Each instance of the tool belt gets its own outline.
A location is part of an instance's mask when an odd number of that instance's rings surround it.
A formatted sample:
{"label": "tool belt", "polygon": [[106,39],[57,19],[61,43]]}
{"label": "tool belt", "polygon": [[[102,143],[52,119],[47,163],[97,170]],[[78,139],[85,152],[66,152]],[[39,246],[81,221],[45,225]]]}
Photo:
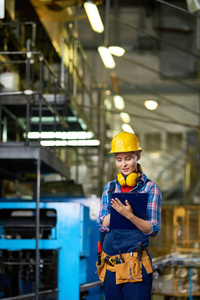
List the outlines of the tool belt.
{"label": "tool belt", "polygon": [[[142,274],[142,264],[146,270],[148,274],[152,273],[153,271],[151,263],[149,256],[146,251],[147,250],[143,250],[141,254],[141,259],[139,260],[137,256],[137,252],[133,252],[122,254],[123,259],[123,263],[115,264],[116,260],[119,259],[119,255],[112,256],[108,256],[107,254],[102,251],[101,256],[101,264],[97,266],[97,272],[101,281],[104,282],[106,273],[106,269],[112,272],[116,272],[116,284],[126,283],[131,282],[139,282],[143,281]],[[105,260],[106,257],[106,262]]]}

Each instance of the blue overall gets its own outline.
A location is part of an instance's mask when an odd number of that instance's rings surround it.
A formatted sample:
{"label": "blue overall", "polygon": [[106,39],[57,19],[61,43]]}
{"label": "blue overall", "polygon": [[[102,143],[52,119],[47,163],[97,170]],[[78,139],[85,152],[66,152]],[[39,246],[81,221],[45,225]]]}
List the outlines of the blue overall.
{"label": "blue overall", "polygon": [[[128,283],[120,284],[116,285],[115,278],[115,273],[107,270],[105,279],[104,284],[104,291],[106,300],[151,300],[152,274],[147,274],[147,273],[144,267],[142,267],[142,273],[143,281],[141,282]],[[119,250],[121,250],[121,253],[128,253],[132,251],[135,252],[137,248],[137,243],[141,241],[143,248],[147,248],[149,241],[149,236],[145,235],[138,229],[112,229],[111,231],[106,233],[103,243],[102,248],[105,253],[111,256],[119,254]]]}

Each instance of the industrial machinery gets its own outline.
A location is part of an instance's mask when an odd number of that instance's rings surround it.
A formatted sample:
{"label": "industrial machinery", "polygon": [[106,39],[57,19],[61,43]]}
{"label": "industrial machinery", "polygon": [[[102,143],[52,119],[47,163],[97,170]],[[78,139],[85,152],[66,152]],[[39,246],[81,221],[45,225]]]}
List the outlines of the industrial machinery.
{"label": "industrial machinery", "polygon": [[200,282],[199,278],[200,272],[200,259],[198,255],[192,254],[187,254],[173,253],[168,255],[154,259],[153,262],[153,275],[154,277],[152,290],[153,294],[177,297],[183,297],[185,300],[185,297],[189,297],[189,300],[191,300],[195,297],[195,299],[199,299],[200,293]]}
{"label": "industrial machinery", "polygon": [[[98,278],[95,273],[96,253],[96,247],[91,256],[90,249],[95,247],[90,243],[95,242],[99,238],[97,226],[89,217],[89,208],[83,203],[87,199],[76,199],[75,203],[72,199],[65,199],[44,199],[39,204],[40,213],[39,232],[39,249],[40,253],[39,266],[39,274],[40,278],[39,287],[40,292],[47,291],[51,296],[48,295],[48,299],[71,299],[75,300],[82,299],[99,299],[97,293],[99,293],[98,282],[93,286],[97,286],[96,292],[90,293],[87,291],[91,288],[88,284],[92,281],[94,285]],[[35,232],[36,202],[27,200],[17,199],[1,199],[0,204],[0,251],[1,267],[0,283],[1,291],[0,298],[3,298],[34,293],[35,277],[35,251],[36,245]],[[91,242],[90,235],[92,231],[94,240]]]}

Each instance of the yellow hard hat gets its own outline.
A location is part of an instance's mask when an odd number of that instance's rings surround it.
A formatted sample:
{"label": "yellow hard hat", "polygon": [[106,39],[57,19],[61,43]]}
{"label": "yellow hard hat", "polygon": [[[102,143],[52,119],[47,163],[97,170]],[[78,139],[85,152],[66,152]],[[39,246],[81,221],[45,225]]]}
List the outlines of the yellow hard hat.
{"label": "yellow hard hat", "polygon": [[142,151],[139,141],[136,135],[132,133],[126,132],[124,131],[115,136],[112,140],[111,145],[111,151],[108,153],[130,152],[133,151]]}

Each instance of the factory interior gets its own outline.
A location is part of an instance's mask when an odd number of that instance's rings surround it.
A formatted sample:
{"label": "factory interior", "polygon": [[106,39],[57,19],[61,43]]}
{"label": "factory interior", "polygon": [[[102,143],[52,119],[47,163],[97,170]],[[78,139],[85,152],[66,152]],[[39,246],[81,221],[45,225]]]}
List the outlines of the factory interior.
{"label": "factory interior", "polygon": [[[109,154],[112,137],[123,131],[135,133],[139,139],[142,149],[140,163],[145,174],[160,187],[162,196],[161,228],[157,237],[150,239],[148,250],[152,257],[153,273],[152,300],[200,299],[200,12],[200,0],[96,0],[92,1],[72,0],[0,0],[0,217],[0,299],[9,300],[31,299],[66,300],[104,300],[103,288],[96,271],[97,245],[104,237],[97,225],[100,201],[105,184],[116,178],[117,172],[113,156]],[[95,9],[90,20],[89,6]],[[96,26],[91,23],[97,19],[95,12],[100,18]]]}

